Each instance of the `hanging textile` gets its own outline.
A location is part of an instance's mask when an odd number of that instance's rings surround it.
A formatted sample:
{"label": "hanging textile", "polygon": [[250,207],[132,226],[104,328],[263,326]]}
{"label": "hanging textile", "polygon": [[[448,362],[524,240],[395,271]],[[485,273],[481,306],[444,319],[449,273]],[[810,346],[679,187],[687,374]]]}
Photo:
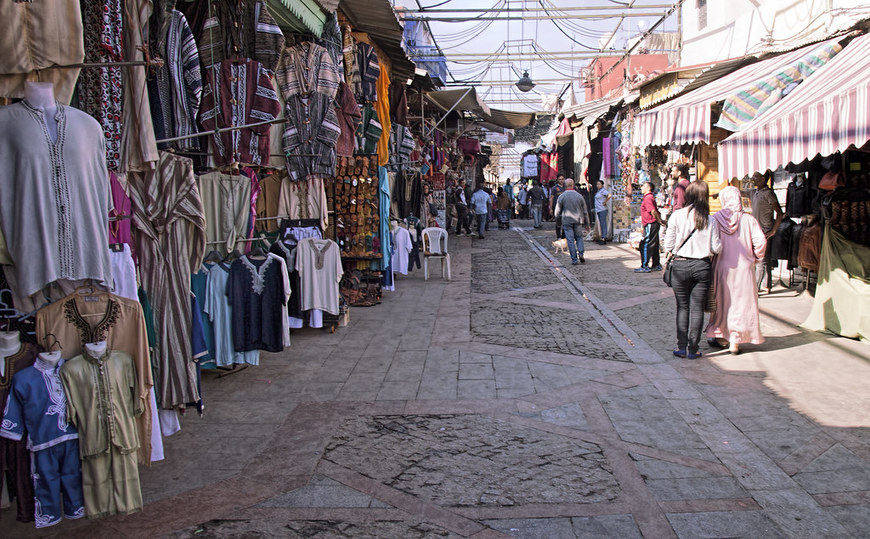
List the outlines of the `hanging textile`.
{"label": "hanging textile", "polygon": [[[146,81],[146,69],[144,65],[125,66],[122,72],[123,101],[121,125],[121,159],[119,171],[125,173],[129,170],[144,170],[152,168],[159,158],[152,121],[148,121],[152,116]],[[144,52],[139,48],[146,45],[142,31],[152,13],[152,5],[150,0],[122,0],[124,12],[123,25],[123,53],[125,61],[136,62],[144,62]]]}
{"label": "hanging textile", "polygon": [[[30,465],[30,454],[26,447],[25,439],[15,440],[0,436],[0,480],[12,479],[13,488],[8,492],[16,498],[16,520],[20,522],[29,522],[34,520],[34,496]],[[14,374],[32,365],[36,359],[38,349],[34,344],[22,342],[18,351],[4,358],[0,358],[5,364],[5,369],[0,376],[0,402],[5,407],[10,390]]]}
{"label": "hanging textile", "polygon": [[327,50],[322,46],[309,42],[303,42],[291,47],[284,48],[280,64],[274,76],[284,99],[288,99],[292,96],[300,95],[307,96],[314,92],[318,92],[334,98],[342,78]]}
{"label": "hanging textile", "polygon": [[[109,170],[119,170],[121,154],[122,82],[122,69],[118,67],[103,67],[83,70],[79,77],[78,87],[79,101],[81,109],[97,119],[103,129],[106,148],[106,162]],[[122,28],[122,13],[121,0],[81,0],[82,20],[85,31],[84,36],[85,62],[118,62],[123,59]]]}
{"label": "hanging textile", "polygon": [[358,154],[368,155],[376,153],[381,136],[383,132],[383,127],[379,120],[375,106],[369,103],[362,107],[362,119],[356,132],[356,142]]}
{"label": "hanging textile", "polygon": [[[164,62],[149,82],[149,93],[152,105],[152,118],[157,139],[180,137],[198,133],[196,122],[202,95],[202,79],[199,56],[194,37],[183,14],[176,10],[172,10],[165,28],[153,45],[152,55],[163,58]],[[200,150],[197,137],[159,144],[160,149],[175,148],[181,150]],[[152,17],[152,23],[157,22]]]}
{"label": "hanging textile", "polygon": [[296,249],[296,268],[300,275],[301,285],[301,301],[303,310],[317,309],[322,310],[334,315],[339,314],[339,282],[343,273],[338,245],[333,240],[308,238],[299,242]]}
{"label": "hanging textile", "polygon": [[323,178],[319,176],[315,176],[304,182],[282,182],[277,212],[280,216],[292,219],[319,219],[321,230],[326,230],[328,223],[328,213],[326,193]]}
{"label": "hanging textile", "polygon": [[246,247],[241,241],[247,237],[250,215],[251,191],[251,181],[248,176],[224,174],[218,171],[200,175],[197,179],[198,186],[205,218],[206,232],[206,242],[217,247],[223,247],[228,253],[235,248],[242,250]]}
{"label": "hanging textile", "polygon": [[283,314],[289,295],[283,284],[287,277],[286,270],[282,268],[276,257],[268,256],[262,260],[243,256],[232,263],[226,290],[226,295],[232,310],[232,326],[234,350],[238,352],[261,350],[278,353],[284,349],[284,323],[286,318]]}
{"label": "hanging textile", "polygon": [[[206,83],[202,98],[200,122],[205,131],[242,126],[276,119],[281,109],[269,73],[261,63],[251,60],[237,61],[227,60],[206,69]],[[214,160],[221,166],[237,163],[264,164],[268,162],[269,148],[269,124],[254,126],[213,134],[212,140],[216,151]]]}
{"label": "hanging textile", "polygon": [[191,274],[199,268],[205,249],[205,232],[206,226],[202,201],[193,171],[192,160],[161,151],[158,167],[155,171],[131,174],[128,179],[133,207],[136,249],[139,257],[141,282],[153,306],[158,337],[158,356],[153,359],[158,371],[159,400],[161,408],[174,408],[199,400],[195,368],[191,357],[190,338],[191,317],[189,295]]}
{"label": "hanging textile", "polygon": [[339,87],[336,97],[336,113],[339,123],[340,129],[340,133],[336,143],[336,154],[340,156],[352,156],[354,153],[354,145],[356,132],[362,120],[362,116],[358,105],[351,89],[346,83],[342,82]]}
{"label": "hanging textile", "polygon": [[389,159],[389,141],[391,130],[390,108],[389,97],[390,78],[386,69],[380,69],[380,73],[377,81],[377,99],[375,106],[382,130],[377,144],[378,166],[386,166]]}
{"label": "hanging textile", "polygon": [[371,45],[364,43],[356,43],[351,77],[352,84],[350,84],[359,103],[374,102],[377,98],[378,86],[378,81],[381,69],[378,60],[376,52]]}
{"label": "hanging textile", "polygon": [[263,1],[226,1],[206,0],[210,15],[204,22],[201,34],[198,39],[200,56],[204,67],[207,68],[228,59],[249,59],[260,63],[268,72],[274,72],[278,64],[285,42],[283,34]]}
{"label": "hanging textile", "polygon": [[340,77],[343,82],[345,81],[344,74],[344,58],[342,52],[342,45],[343,37],[338,23],[336,14],[333,11],[327,14],[323,27],[322,33],[318,43],[326,49],[329,54],[336,69],[340,73]]}
{"label": "hanging textile", "polygon": [[335,146],[341,131],[335,111],[334,100],[327,95],[319,93],[314,93],[309,97],[298,96],[287,101],[285,109],[286,125],[283,137],[283,151],[286,156],[288,170],[291,181],[301,181],[313,174],[334,175],[335,167]]}
{"label": "hanging textile", "polygon": [[227,294],[227,286],[230,275],[230,267],[223,263],[209,267],[203,310],[208,316],[213,325],[214,345],[214,359],[217,366],[222,367],[238,364],[259,365],[259,350],[252,350],[244,352],[236,352],[233,337],[232,321],[233,317],[232,310]]}
{"label": "hanging textile", "polygon": [[255,231],[262,232],[272,233],[278,231],[279,227],[279,206],[283,182],[285,176],[283,172],[277,172],[262,178],[259,182],[261,191],[256,203],[256,212]]}

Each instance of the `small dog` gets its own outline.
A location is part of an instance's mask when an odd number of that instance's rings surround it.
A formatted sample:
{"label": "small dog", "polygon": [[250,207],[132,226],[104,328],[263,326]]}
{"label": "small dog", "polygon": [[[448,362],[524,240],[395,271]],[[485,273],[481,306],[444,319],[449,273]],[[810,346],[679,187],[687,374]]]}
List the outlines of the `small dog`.
{"label": "small dog", "polygon": [[556,254],[564,253],[568,253],[567,239],[562,238],[552,242],[552,245],[555,249]]}

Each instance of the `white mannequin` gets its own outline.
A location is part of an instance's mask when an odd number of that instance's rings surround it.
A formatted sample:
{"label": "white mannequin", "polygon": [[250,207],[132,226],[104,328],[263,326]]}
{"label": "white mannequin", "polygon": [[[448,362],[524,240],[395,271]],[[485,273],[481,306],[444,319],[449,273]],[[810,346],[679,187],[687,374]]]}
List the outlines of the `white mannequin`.
{"label": "white mannequin", "polygon": [[86,343],[85,348],[90,355],[97,358],[101,357],[105,352],[107,348],[107,341],[99,341],[92,343]]}
{"label": "white mannequin", "polygon": [[54,351],[52,352],[43,352],[38,354],[38,357],[42,360],[55,367],[61,358],[61,351]]}
{"label": "white mannequin", "polygon": [[14,355],[19,352],[21,345],[19,334],[18,332],[4,332],[0,332],[0,376],[4,376],[5,374],[6,363],[5,358]]}
{"label": "white mannequin", "polygon": [[26,101],[33,107],[43,111],[43,119],[53,142],[57,142],[58,132],[56,115],[57,113],[57,103],[54,96],[53,87],[52,83],[38,82],[25,82],[24,92]]}

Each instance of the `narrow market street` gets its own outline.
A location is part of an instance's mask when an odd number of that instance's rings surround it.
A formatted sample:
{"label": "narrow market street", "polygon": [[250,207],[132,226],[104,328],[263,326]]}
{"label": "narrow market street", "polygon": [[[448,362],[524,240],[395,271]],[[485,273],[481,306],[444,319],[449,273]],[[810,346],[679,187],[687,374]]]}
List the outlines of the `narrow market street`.
{"label": "narrow market street", "polygon": [[586,264],[572,267],[567,254],[554,255],[552,223],[537,231],[521,220],[510,230],[491,230],[485,239],[450,236],[453,281],[442,280],[437,266],[428,282],[420,269],[397,279],[397,292],[386,292],[380,306],[351,309],[349,326],[331,332],[307,329],[294,332],[291,347],[281,354],[263,354],[260,365],[220,377],[211,372],[203,377],[204,417],[188,411],[179,433],[165,440],[167,459],[141,471],[145,511],[130,516],[65,522],[42,530],[4,518],[4,537],[467,537],[573,538],[581,537],[859,537],[870,528],[870,367],[867,344],[797,328],[811,306],[811,297],[781,287],[760,298],[765,343],[736,356],[704,346],[701,360],[674,359],[674,300],[658,273],[636,275],[637,253],[624,244],[587,245]]}

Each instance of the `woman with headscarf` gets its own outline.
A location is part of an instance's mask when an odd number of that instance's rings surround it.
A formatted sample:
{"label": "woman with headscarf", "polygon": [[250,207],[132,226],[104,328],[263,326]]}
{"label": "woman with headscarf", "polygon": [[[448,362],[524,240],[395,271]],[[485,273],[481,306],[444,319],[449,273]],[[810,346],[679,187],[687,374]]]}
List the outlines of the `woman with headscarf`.
{"label": "woman with headscarf", "polygon": [[709,345],[724,347],[727,340],[731,354],[738,354],[740,343],[761,344],[764,340],[760,329],[755,272],[755,265],[765,257],[766,237],[759,223],[753,216],[743,212],[740,190],[730,185],[721,191],[718,198],[723,208],[713,216],[719,228],[722,248],[715,258],[713,266],[716,305],[707,325],[706,333]]}
{"label": "woman with headscarf", "polygon": [[665,251],[673,255],[671,283],[676,301],[677,347],[673,352],[674,357],[696,359],[701,356],[699,346],[703,325],[705,299],[712,279],[711,259],[721,249],[717,224],[709,215],[708,186],[704,181],[690,183],[686,191],[686,206],[674,212],[670,219],[665,238]]}

